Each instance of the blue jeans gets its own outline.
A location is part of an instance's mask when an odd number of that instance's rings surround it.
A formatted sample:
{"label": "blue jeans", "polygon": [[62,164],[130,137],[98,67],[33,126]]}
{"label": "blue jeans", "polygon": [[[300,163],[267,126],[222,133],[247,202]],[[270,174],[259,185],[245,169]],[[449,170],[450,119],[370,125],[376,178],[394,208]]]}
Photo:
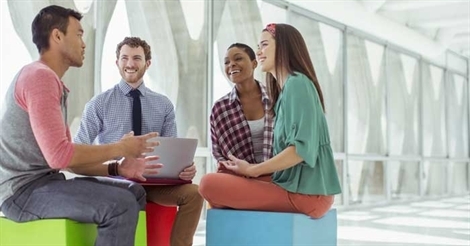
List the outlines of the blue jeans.
{"label": "blue jeans", "polygon": [[94,223],[98,225],[98,234],[95,244],[97,246],[115,246],[119,245],[126,246],[134,245],[135,234],[139,211],[145,208],[146,200],[145,190],[138,184],[124,180],[101,177],[83,177],[66,180],[62,173],[52,173],[22,188],[2,204],[1,210],[7,218],[19,222],[23,222],[41,219],[65,218],[84,223]]}

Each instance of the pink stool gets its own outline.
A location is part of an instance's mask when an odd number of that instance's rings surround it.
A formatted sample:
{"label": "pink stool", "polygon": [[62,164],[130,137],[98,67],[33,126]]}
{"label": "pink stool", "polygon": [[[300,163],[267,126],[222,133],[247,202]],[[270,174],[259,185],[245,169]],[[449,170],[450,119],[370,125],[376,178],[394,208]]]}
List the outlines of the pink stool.
{"label": "pink stool", "polygon": [[148,202],[146,206],[147,232],[147,246],[170,246],[170,239],[173,225],[176,215],[177,207],[171,206],[171,207],[159,205],[159,204]]}

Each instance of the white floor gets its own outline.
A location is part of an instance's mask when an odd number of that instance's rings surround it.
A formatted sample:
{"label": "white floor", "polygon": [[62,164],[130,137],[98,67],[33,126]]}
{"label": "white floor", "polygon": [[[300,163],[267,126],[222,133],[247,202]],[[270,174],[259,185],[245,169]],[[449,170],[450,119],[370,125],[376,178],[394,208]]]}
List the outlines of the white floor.
{"label": "white floor", "polygon": [[[455,245],[463,245],[470,246],[470,196],[464,196],[430,201],[412,202],[406,204],[394,205],[351,211],[338,211],[338,245],[358,245],[377,246],[381,245],[420,246],[427,245],[432,246]],[[205,221],[201,221],[194,239],[194,246],[205,246]]]}

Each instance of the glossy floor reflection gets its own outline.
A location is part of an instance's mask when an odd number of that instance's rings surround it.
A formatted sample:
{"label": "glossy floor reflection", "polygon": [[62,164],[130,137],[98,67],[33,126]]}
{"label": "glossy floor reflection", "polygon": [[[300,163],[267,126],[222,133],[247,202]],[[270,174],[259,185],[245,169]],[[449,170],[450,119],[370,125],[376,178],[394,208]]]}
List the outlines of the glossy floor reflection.
{"label": "glossy floor reflection", "polygon": [[[448,198],[430,201],[412,202],[406,204],[383,206],[352,211],[338,211],[338,245],[358,245],[375,246],[384,245],[389,246],[393,245],[416,246],[420,246],[427,245],[432,246],[455,245],[463,245],[470,246],[470,196]],[[205,221],[201,221],[194,239],[194,246],[205,246]]]}

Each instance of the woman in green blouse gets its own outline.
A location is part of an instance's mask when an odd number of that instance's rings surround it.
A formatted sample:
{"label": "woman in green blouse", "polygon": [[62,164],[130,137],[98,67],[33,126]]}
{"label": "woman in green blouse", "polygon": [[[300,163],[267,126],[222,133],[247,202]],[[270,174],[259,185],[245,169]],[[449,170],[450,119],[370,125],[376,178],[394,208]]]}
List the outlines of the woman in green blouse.
{"label": "woman in green blouse", "polygon": [[231,156],[231,161],[224,163],[227,169],[231,170],[241,176],[226,174],[209,174],[204,177],[204,184],[210,183],[219,185],[200,185],[200,191],[213,207],[303,213],[314,218],[320,218],[330,209],[333,203],[335,194],[339,194],[341,190],[337,173],[334,162],[324,110],[323,96],[304,40],[298,30],[288,24],[269,24],[262,32],[259,43],[257,57],[263,71],[267,72],[266,81],[268,93],[274,105],[271,111],[275,116],[273,147],[273,158],[255,165]]}

